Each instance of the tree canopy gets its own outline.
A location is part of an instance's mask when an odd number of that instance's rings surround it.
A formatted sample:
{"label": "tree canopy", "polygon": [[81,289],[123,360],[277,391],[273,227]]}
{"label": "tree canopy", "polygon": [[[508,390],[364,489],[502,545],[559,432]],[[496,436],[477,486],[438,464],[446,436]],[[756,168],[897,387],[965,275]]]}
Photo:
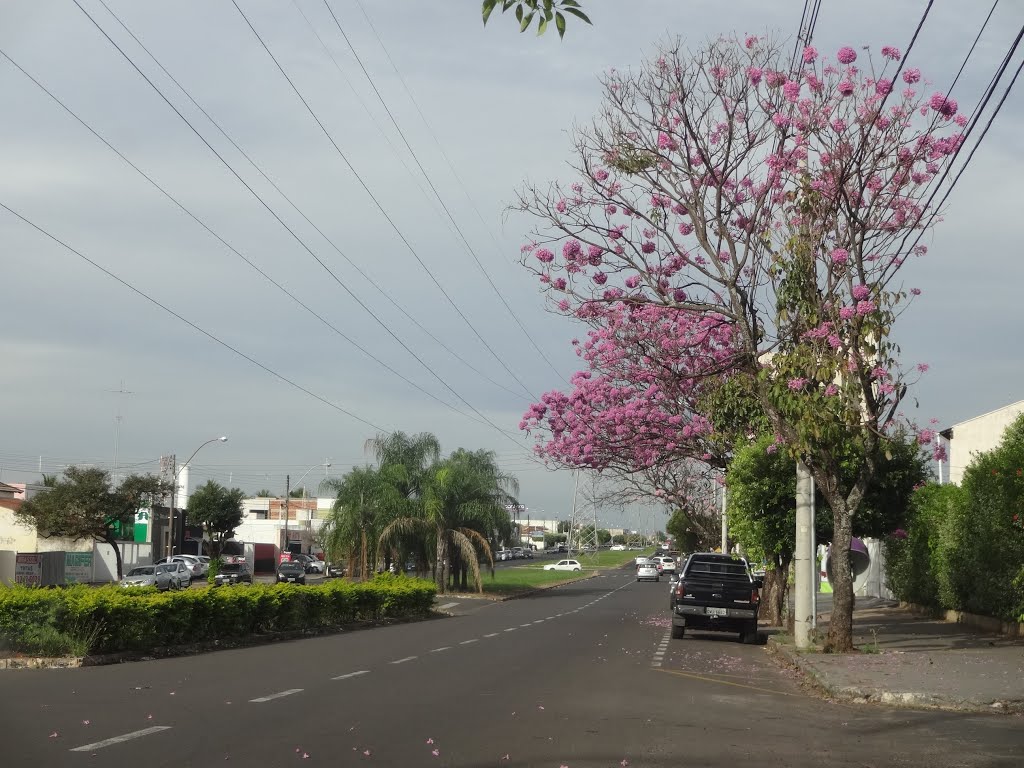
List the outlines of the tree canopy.
{"label": "tree canopy", "polygon": [[188,519],[192,522],[201,524],[210,542],[210,555],[215,558],[220,554],[224,541],[233,537],[234,531],[242,522],[244,493],[240,488],[229,489],[213,480],[208,480],[205,484],[196,489],[189,498],[187,506]]}

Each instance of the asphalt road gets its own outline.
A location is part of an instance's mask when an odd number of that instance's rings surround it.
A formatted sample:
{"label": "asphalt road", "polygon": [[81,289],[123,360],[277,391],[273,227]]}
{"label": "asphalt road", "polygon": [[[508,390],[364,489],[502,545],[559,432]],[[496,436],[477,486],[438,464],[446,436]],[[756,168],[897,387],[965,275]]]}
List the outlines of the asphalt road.
{"label": "asphalt road", "polygon": [[532,766],[613,768],[617,766],[784,766],[796,768],[888,766],[1020,766],[1024,757],[1024,722],[1017,717],[907,711],[826,703],[802,691],[795,680],[766,657],[765,647],[740,645],[730,636],[692,634],[682,641],[667,637],[667,583],[636,583],[630,572],[616,572],[503,604],[474,602],[475,609],[459,616],[198,656],[71,670],[8,670],[0,673],[0,754],[6,766],[206,766],[224,763],[269,766],[321,763],[337,766]]}

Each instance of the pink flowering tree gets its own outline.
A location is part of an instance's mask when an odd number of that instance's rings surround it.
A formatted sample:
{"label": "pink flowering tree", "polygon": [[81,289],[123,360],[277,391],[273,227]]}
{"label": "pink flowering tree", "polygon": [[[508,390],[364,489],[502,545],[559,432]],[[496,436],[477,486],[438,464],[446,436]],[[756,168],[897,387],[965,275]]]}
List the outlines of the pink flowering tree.
{"label": "pink flowering tree", "polygon": [[[636,316],[635,339],[650,344],[638,326],[670,323],[685,329],[671,355],[692,361],[714,360],[677,370],[681,383],[658,382],[648,405],[628,413],[602,407],[597,415],[605,435],[615,419],[645,435],[640,444],[630,440],[616,461],[658,461],[670,442],[694,455],[701,447],[688,444],[714,434],[715,412],[689,409],[701,398],[686,398],[682,422],[660,421],[658,393],[700,393],[710,372],[736,382],[753,398],[784,447],[807,464],[833,513],[835,607],[826,644],[835,651],[852,649],[852,574],[848,557],[852,520],[873,477],[885,467],[880,440],[899,418],[899,405],[920,370],[900,365],[891,328],[916,291],[903,287],[900,267],[926,250],[910,244],[937,219],[925,202],[931,185],[961,145],[964,120],[953,100],[923,90],[919,71],[901,66],[899,52],[886,46],[878,57],[843,47],[832,60],[807,47],[797,72],[791,72],[780,45],[750,36],[743,40],[722,37],[695,51],[667,46],[639,70],[605,76],[602,111],[592,125],[576,133],[572,183],[522,189],[519,207],[539,222],[523,258],[559,310],[593,326],[589,341],[599,345]],[[617,398],[614,383],[577,377],[571,410],[552,393],[526,417],[526,428],[546,422],[559,454],[578,460],[600,449],[572,437],[591,434],[574,422],[593,397]],[[863,458],[852,482],[845,481],[840,463],[852,441]],[[924,429],[919,440],[928,443],[935,435]],[[713,340],[699,333],[712,326]],[[616,454],[614,442],[600,448]]]}

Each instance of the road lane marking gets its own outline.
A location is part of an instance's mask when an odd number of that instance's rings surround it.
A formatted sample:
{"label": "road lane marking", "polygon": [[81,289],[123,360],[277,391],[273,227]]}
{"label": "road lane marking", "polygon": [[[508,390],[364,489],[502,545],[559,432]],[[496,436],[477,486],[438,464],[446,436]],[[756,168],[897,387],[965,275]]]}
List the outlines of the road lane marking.
{"label": "road lane marking", "polygon": [[515,627],[511,627],[513,628],[507,628],[504,630],[502,631],[507,632],[515,631],[519,628]]}
{"label": "road lane marking", "polygon": [[736,687],[783,696],[793,696],[794,694],[786,692],[738,683],[730,681],[717,679],[700,675],[674,670],[663,669],[662,672],[682,677],[685,677],[728,686]]}
{"label": "road lane marking", "polygon": [[411,656],[396,660],[392,661],[389,663],[395,665],[404,663],[413,660],[417,658],[417,656]]}
{"label": "road lane marking", "polygon": [[472,644],[473,643],[478,642],[478,641],[477,637],[473,639],[465,640],[460,642],[459,644],[462,645]]}
{"label": "road lane marking", "polygon": [[545,622],[545,619],[534,620],[533,624],[536,624],[543,623],[544,620]]}
{"label": "road lane marking", "polygon": [[302,692],[305,689],[291,689],[276,693],[263,697],[257,698],[250,700],[250,703],[264,703],[276,699]]}
{"label": "road lane marking", "polygon": [[487,638],[491,638],[497,636],[499,633],[496,632],[494,633],[485,634],[483,637]]}
{"label": "road lane marking", "polygon": [[522,627],[527,627],[531,626],[531,623],[527,622],[529,623],[525,623],[518,626]]}
{"label": "road lane marking", "polygon": [[552,620],[556,617],[552,616],[549,616],[548,618],[547,616],[545,620]]}
{"label": "road lane marking", "polygon": [[148,728],[113,737],[97,742],[70,749],[69,751],[80,752],[92,751],[116,744],[121,743],[162,731],[169,730],[172,726],[153,726]]}
{"label": "road lane marking", "polygon": [[333,680],[340,680],[347,679],[363,675],[369,673],[369,670],[361,670],[330,678]]}
{"label": "road lane marking", "polygon": [[449,603],[439,606],[438,610],[446,610],[454,607],[458,605],[458,602],[451,602],[453,603]]}
{"label": "road lane marking", "polygon": [[446,646],[442,647],[436,648],[430,651],[431,653],[435,653],[440,652],[451,649],[451,646]]}

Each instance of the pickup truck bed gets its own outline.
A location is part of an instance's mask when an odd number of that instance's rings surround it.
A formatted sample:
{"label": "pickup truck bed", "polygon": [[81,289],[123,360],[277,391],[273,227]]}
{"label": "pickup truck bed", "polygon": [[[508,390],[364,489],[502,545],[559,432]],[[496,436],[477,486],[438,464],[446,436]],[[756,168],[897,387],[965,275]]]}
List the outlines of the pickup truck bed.
{"label": "pickup truck bed", "polygon": [[757,642],[757,621],[760,581],[752,578],[746,561],[732,556],[712,553],[702,554],[695,553],[689,557],[682,573],[671,591],[670,604],[672,615],[672,638],[683,638],[687,628],[704,631],[736,632],[743,642]]}

